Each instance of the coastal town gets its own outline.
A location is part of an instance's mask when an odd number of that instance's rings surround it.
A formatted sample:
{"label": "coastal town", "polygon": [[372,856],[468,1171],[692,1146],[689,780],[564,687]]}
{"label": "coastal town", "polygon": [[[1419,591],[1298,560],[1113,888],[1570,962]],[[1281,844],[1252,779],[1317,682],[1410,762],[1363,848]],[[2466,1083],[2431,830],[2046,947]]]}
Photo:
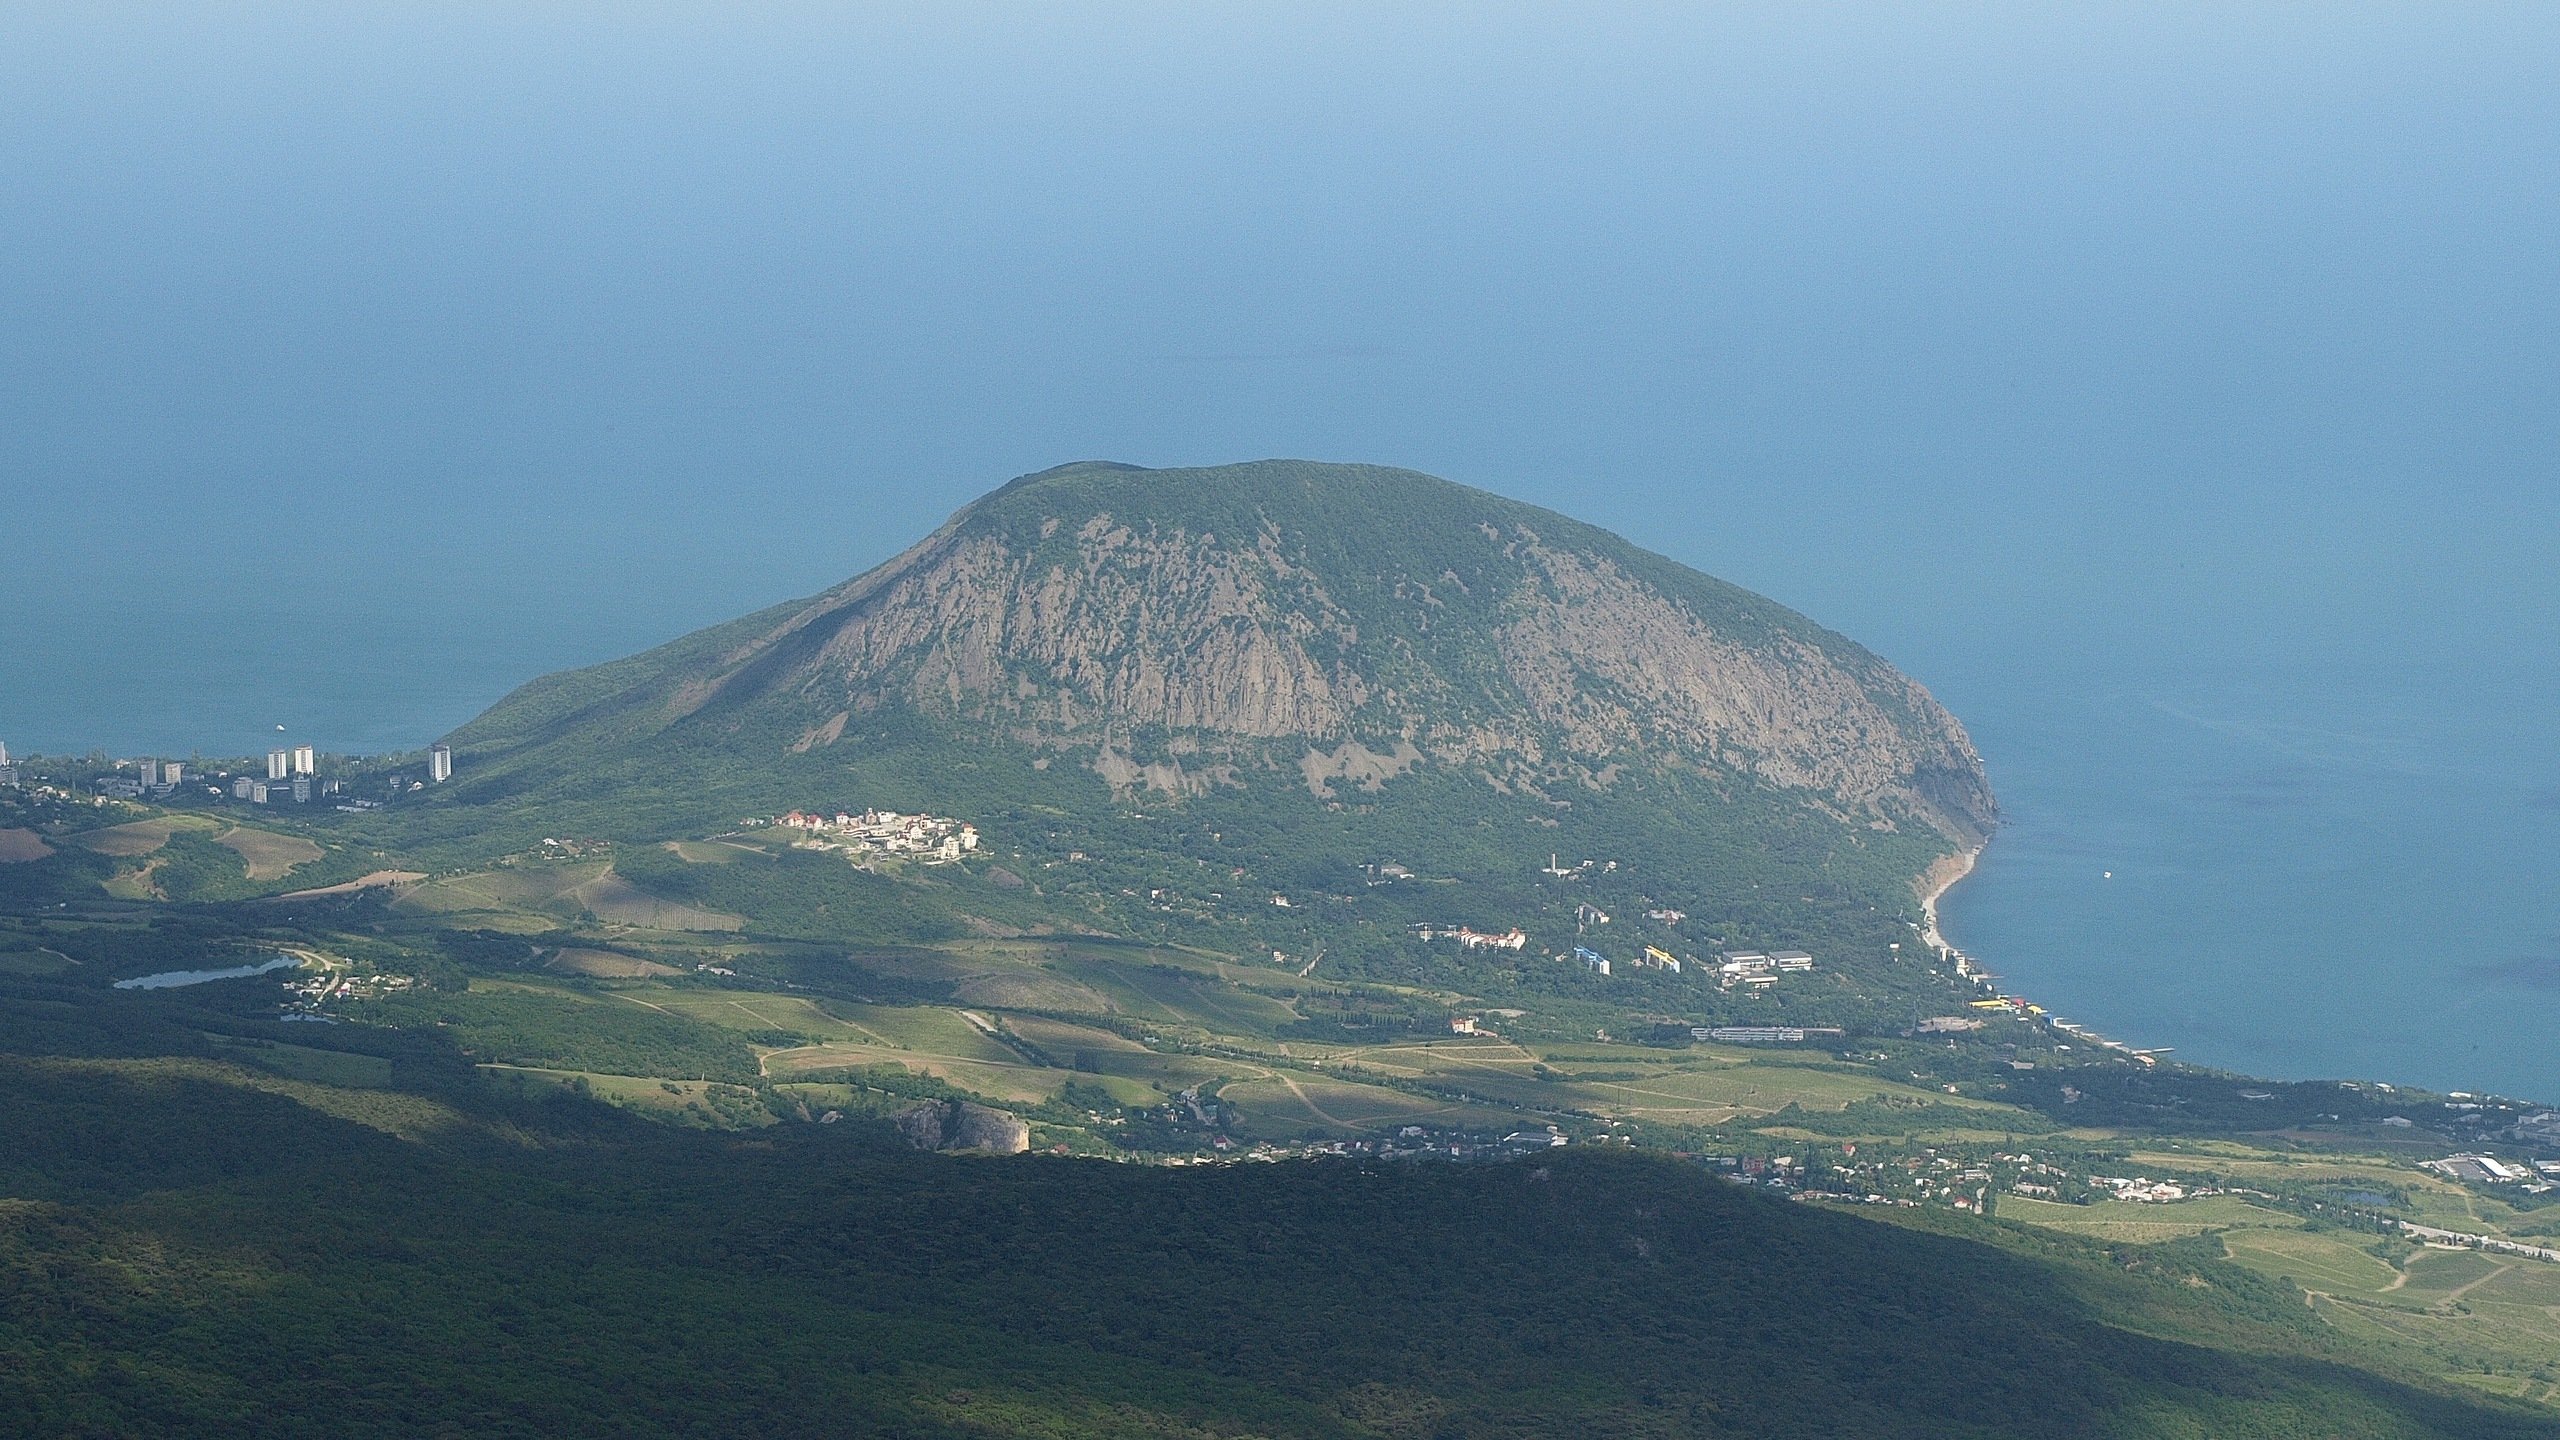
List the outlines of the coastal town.
{"label": "coastal town", "polygon": [[51,780],[35,779],[34,767],[11,762],[5,743],[0,745],[0,789],[23,789],[64,798],[82,797],[95,806],[116,802],[167,806],[235,802],[264,807],[328,803],[341,812],[362,812],[453,779],[454,757],[448,744],[432,745],[418,768],[337,765],[338,773],[327,773],[329,760],[309,744],[279,745],[259,757],[217,760],[146,757],[47,762]]}

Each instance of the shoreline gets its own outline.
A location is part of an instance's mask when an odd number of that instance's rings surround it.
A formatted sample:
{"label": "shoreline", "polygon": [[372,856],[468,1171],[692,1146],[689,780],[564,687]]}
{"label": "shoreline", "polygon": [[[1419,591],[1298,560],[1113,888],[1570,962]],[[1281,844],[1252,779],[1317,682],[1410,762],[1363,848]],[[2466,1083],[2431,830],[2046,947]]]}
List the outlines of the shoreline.
{"label": "shoreline", "polygon": [[1998,988],[1996,974],[1977,968],[1973,958],[1949,941],[1940,926],[1939,902],[1955,885],[1970,875],[1988,844],[1988,839],[1956,854],[1939,858],[1915,883],[1923,907],[1922,939],[1941,963],[1951,963],[1956,979],[1967,982],[2047,1030],[2129,1057],[2147,1067],[2175,1047],[2139,1047],[2105,1037],[2086,1025],[2058,1018],[2040,1006]]}
{"label": "shoreline", "polygon": [[1940,926],[1939,901],[1956,885],[1972,873],[1979,857],[1988,844],[1988,840],[1935,861],[1917,883],[1923,913],[1922,940],[1941,957],[1960,953],[1946,938]]}

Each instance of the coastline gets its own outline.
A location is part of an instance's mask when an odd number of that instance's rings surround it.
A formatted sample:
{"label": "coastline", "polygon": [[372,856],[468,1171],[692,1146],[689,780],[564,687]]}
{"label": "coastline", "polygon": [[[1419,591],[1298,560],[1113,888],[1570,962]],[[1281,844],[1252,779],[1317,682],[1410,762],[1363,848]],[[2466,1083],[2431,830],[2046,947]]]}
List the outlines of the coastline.
{"label": "coastline", "polygon": [[2170,1047],[2138,1047],[2105,1037],[2086,1026],[2052,1016],[2043,1007],[1997,989],[1997,976],[1977,967],[1973,958],[1947,940],[1940,926],[1939,902],[1955,885],[1974,872],[1979,857],[1989,843],[1987,839],[1961,852],[1940,858],[1914,883],[1923,907],[1922,939],[1940,962],[1951,962],[1955,977],[1972,984],[2019,1015],[2078,1041],[2123,1054],[2146,1066],[2157,1064],[2156,1057],[2169,1053]]}
{"label": "coastline", "polygon": [[1914,886],[1919,891],[1923,915],[1922,940],[1941,957],[1956,951],[1940,929],[1939,901],[1958,883],[1970,875],[1988,841],[1934,861]]}

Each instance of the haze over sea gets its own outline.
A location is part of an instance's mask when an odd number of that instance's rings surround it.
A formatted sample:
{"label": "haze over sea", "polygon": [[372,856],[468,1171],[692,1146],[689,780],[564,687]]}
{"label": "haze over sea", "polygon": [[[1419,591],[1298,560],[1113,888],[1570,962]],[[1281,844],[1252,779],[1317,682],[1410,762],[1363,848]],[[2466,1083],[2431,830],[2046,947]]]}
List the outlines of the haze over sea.
{"label": "haze over sea", "polygon": [[535,673],[613,656],[863,570],[1002,478],[1077,457],[1175,465],[1283,455],[1405,464],[1565,510],[1807,611],[1929,682],[1975,732],[2012,822],[1947,908],[1952,935],[2025,993],[2123,1040],[2271,1076],[2356,1075],[2560,1099],[2560,703],[2560,86],[2560,11],[2544,5],[2267,7],[1904,7],[997,7],[847,15],[822,7],[11,7],[0,20],[0,733],[14,750],[244,753],[287,731],[333,750],[417,747]]}

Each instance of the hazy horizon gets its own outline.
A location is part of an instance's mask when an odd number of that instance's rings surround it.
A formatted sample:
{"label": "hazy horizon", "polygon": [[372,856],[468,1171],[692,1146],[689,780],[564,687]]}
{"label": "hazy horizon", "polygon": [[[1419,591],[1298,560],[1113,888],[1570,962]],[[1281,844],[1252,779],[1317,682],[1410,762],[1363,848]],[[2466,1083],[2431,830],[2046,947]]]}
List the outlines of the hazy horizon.
{"label": "hazy horizon", "polygon": [[[266,711],[341,745],[420,744],[537,670],[606,658],[866,569],[1002,479],[1079,457],[1183,465],[1286,455],[1406,465],[1565,510],[1797,607],[1930,678],[2162,647],[2221,663],[2505,665],[2560,638],[2545,568],[2560,531],[2548,476],[2560,220],[2560,16],[2542,8],[1761,9],[1470,12],[1112,6],[849,16],[823,10],[359,8],[17,11],[0,18],[0,403],[14,560],[0,575],[9,668],[62,681],[0,697],[0,735],[19,745],[171,746]],[[261,665],[295,675],[274,704],[190,720]]]}

